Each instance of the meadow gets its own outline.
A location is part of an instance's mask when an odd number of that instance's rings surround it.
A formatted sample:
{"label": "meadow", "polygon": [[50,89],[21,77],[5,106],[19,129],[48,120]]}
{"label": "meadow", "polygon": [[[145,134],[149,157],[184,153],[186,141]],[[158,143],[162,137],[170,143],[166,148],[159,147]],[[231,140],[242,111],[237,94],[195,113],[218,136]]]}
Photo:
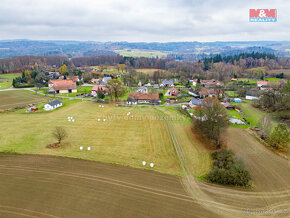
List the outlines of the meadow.
{"label": "meadow", "polygon": [[7,89],[11,87],[12,85],[12,80],[17,77],[21,75],[22,74],[17,73],[15,74],[0,74],[0,89]]}
{"label": "meadow", "polygon": [[254,127],[258,125],[259,121],[263,116],[268,115],[271,119],[273,126],[277,125],[277,121],[271,118],[271,114],[269,113],[267,113],[259,109],[252,106],[252,102],[250,101],[245,101],[245,100],[241,103],[232,103],[238,106],[242,111],[242,113],[246,119],[250,124],[250,126],[254,126]]}
{"label": "meadow", "polygon": [[[193,175],[201,176],[209,170],[211,166],[210,154],[203,149],[200,143],[195,144],[190,132],[191,122],[177,111],[170,109],[162,109],[163,111],[158,111],[153,107],[120,107],[110,104],[106,104],[103,109],[96,102],[83,101],[63,107],[51,112],[33,113],[11,113],[0,114],[1,125],[6,127],[0,129],[0,141],[1,139],[0,151],[5,152],[29,154],[44,154],[78,158],[141,168],[145,168],[141,165],[141,161],[153,162],[155,166],[153,170],[164,173],[176,175],[181,175],[182,173],[163,114],[167,113],[167,119],[174,120],[173,123],[183,145],[185,150],[197,151],[203,154],[202,156],[192,153],[188,153],[188,158],[193,162],[192,171]],[[53,149],[45,147],[49,144],[55,143],[56,139],[51,135],[56,126],[61,126],[65,128],[68,134],[68,138],[64,142],[62,147]],[[67,116],[71,116],[75,119],[74,123],[68,121]],[[80,151],[80,146],[84,147],[84,151]],[[87,151],[87,146],[91,147],[91,151]],[[201,161],[204,166],[197,165]],[[131,115],[126,115],[130,111]],[[98,123],[97,119],[101,119]],[[129,117],[133,115],[134,118]]]}

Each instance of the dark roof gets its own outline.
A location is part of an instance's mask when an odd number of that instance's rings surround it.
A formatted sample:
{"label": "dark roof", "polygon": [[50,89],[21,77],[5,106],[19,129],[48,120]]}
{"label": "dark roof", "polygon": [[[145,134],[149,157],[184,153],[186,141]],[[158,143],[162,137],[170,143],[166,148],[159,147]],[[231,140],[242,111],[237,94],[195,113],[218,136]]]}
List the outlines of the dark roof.
{"label": "dark roof", "polygon": [[136,91],[141,90],[148,90],[148,88],[143,86],[142,87],[138,87]]}
{"label": "dark roof", "polygon": [[128,97],[127,100],[129,102],[137,102],[137,99],[132,97]]}
{"label": "dark roof", "polygon": [[202,99],[191,99],[190,102],[191,104],[196,105],[201,105],[202,101]]}
{"label": "dark roof", "polygon": [[173,79],[169,80],[166,80],[166,79],[162,81],[163,86],[164,85],[168,85],[166,84],[170,85],[173,85],[174,83]]}
{"label": "dark roof", "polygon": [[47,103],[48,105],[53,106],[57,105],[63,102],[59,101],[61,100],[57,100]]}
{"label": "dark roof", "polygon": [[235,108],[235,106],[230,104],[231,103],[227,102],[223,104],[225,108]]}

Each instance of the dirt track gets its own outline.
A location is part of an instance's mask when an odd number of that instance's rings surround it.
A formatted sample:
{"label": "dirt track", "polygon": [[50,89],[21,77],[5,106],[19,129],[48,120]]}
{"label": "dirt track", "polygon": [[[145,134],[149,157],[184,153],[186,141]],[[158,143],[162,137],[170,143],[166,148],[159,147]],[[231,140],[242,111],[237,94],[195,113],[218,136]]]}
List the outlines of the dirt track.
{"label": "dirt track", "polygon": [[244,130],[234,128],[230,128],[226,134],[229,148],[233,150],[238,156],[244,160],[251,173],[255,188],[251,190],[232,188],[203,183],[195,179],[190,172],[182,148],[182,144],[175,135],[174,130],[174,124],[167,122],[174,145],[186,178],[182,179],[182,184],[189,195],[201,205],[204,209],[209,210],[217,216],[226,217],[243,217],[247,216],[254,217],[263,217],[267,216],[276,217],[290,217],[290,165],[288,161],[272,153],[254,139],[249,133]]}
{"label": "dirt track", "polygon": [[[195,179],[188,173],[186,178],[181,180],[176,177],[143,170],[81,160],[57,157],[25,155],[0,155],[0,217],[266,217],[290,217],[290,167],[289,162],[277,156],[266,149],[244,130],[231,128],[228,132],[228,144],[245,162],[250,170],[254,181],[255,189],[249,190],[226,187],[203,183]],[[185,173],[187,170],[186,162],[182,159],[182,147],[174,135],[173,126],[169,123],[168,129],[172,132],[172,137]]]}

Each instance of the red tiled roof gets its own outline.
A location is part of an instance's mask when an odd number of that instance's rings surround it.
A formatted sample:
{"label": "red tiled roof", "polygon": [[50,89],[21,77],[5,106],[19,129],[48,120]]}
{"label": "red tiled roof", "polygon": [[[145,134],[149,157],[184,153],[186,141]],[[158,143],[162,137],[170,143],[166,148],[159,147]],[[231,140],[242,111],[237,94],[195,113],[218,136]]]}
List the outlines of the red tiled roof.
{"label": "red tiled roof", "polygon": [[178,90],[177,89],[173,87],[174,88],[172,88],[169,90],[172,94],[172,91],[175,91],[173,92],[178,93]]}
{"label": "red tiled roof", "polygon": [[136,98],[138,100],[158,100],[159,98],[159,94],[157,93],[144,94],[140,93],[133,93],[129,94],[129,97],[132,98]]}
{"label": "red tiled roof", "polygon": [[103,86],[93,86],[92,91],[96,91],[97,92],[99,88],[101,91],[108,91],[109,89],[107,87]]}
{"label": "red tiled roof", "polygon": [[71,80],[51,80],[50,79],[49,84],[53,84],[52,88],[55,90],[62,90],[73,89],[77,89],[76,83]]}
{"label": "red tiled roof", "polygon": [[200,96],[205,96],[209,95],[216,94],[216,91],[214,89],[210,89],[202,88],[200,92],[199,91]]}
{"label": "red tiled roof", "polygon": [[260,85],[268,85],[268,81],[257,81],[257,84]]}

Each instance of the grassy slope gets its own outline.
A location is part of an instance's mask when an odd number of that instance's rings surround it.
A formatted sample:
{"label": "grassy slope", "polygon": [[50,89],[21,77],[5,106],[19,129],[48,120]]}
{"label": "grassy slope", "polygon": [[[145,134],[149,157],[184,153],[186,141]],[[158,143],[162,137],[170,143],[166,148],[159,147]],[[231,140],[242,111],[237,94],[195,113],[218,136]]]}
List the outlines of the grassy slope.
{"label": "grassy slope", "polygon": [[212,162],[209,151],[205,149],[204,145],[199,141],[193,133],[191,127],[192,129],[192,119],[180,113],[177,113],[175,109],[171,108],[169,109],[163,107],[157,109],[162,111],[165,115],[169,117],[170,121],[173,125],[174,131],[178,141],[182,149],[185,156],[185,160],[192,174],[196,177],[200,177],[204,175],[209,172],[212,166]]}
{"label": "grassy slope", "polygon": [[12,85],[12,80],[17,77],[21,75],[22,74],[16,73],[18,74],[0,74],[0,89],[6,89],[11,87]]}
{"label": "grassy slope", "polygon": [[[99,108],[98,104],[90,102],[80,102],[60,109],[53,112],[44,113],[22,114],[16,113],[0,114],[1,124],[5,129],[1,128],[0,133],[0,137],[1,141],[0,150],[4,150],[15,151],[20,153],[47,154],[81,158],[91,160],[114,163],[142,168],[141,161],[154,162],[156,167],[153,170],[171,174],[179,175],[180,171],[178,162],[164,123],[158,119],[152,119],[158,117],[152,108],[133,108],[117,107],[105,105],[105,108]],[[66,147],[57,149],[46,149],[46,145],[55,141],[51,134],[55,126],[63,126],[67,130],[69,137],[66,141]],[[127,119],[126,113],[130,110],[139,120]],[[91,152],[78,150],[80,146],[89,146],[92,148]],[[67,122],[67,116],[73,116],[76,121],[73,123]],[[105,118],[108,120],[105,122],[97,122],[97,118]]]}
{"label": "grassy slope", "polygon": [[[245,102],[241,103],[237,103],[236,105],[240,107],[248,122],[250,122],[250,125],[253,126],[257,126],[258,123],[261,118],[265,115],[269,115],[269,114],[263,111],[253,107],[251,104],[251,102]],[[277,122],[273,120],[272,121],[275,126]]]}
{"label": "grassy slope", "polygon": [[[131,166],[139,168],[150,168],[141,166],[141,161],[152,162],[155,164],[154,170],[165,173],[176,175],[181,175],[179,163],[165,122],[163,112],[172,118],[176,132],[191,164],[193,175],[200,176],[204,174],[210,169],[211,165],[209,154],[203,149],[201,144],[195,140],[190,130],[191,122],[187,120],[173,121],[180,116],[175,110],[163,108],[161,112],[151,107],[116,107],[112,105],[106,105],[101,109],[98,104],[91,102],[78,102],[80,103],[71,104],[52,112],[43,112],[27,114],[25,113],[10,113],[0,114],[1,124],[6,129],[0,128],[0,141],[1,139],[0,151],[13,151],[21,153],[45,154],[72,157]],[[69,136],[65,141],[65,147],[56,149],[47,149],[46,145],[56,141],[51,134],[55,126],[63,126],[67,131]],[[129,110],[135,116],[133,120],[125,115]],[[92,151],[79,151],[80,145],[86,149],[89,145]],[[73,123],[67,121],[67,116],[73,116],[76,121]],[[106,118],[107,122],[97,122],[98,118]]]}

